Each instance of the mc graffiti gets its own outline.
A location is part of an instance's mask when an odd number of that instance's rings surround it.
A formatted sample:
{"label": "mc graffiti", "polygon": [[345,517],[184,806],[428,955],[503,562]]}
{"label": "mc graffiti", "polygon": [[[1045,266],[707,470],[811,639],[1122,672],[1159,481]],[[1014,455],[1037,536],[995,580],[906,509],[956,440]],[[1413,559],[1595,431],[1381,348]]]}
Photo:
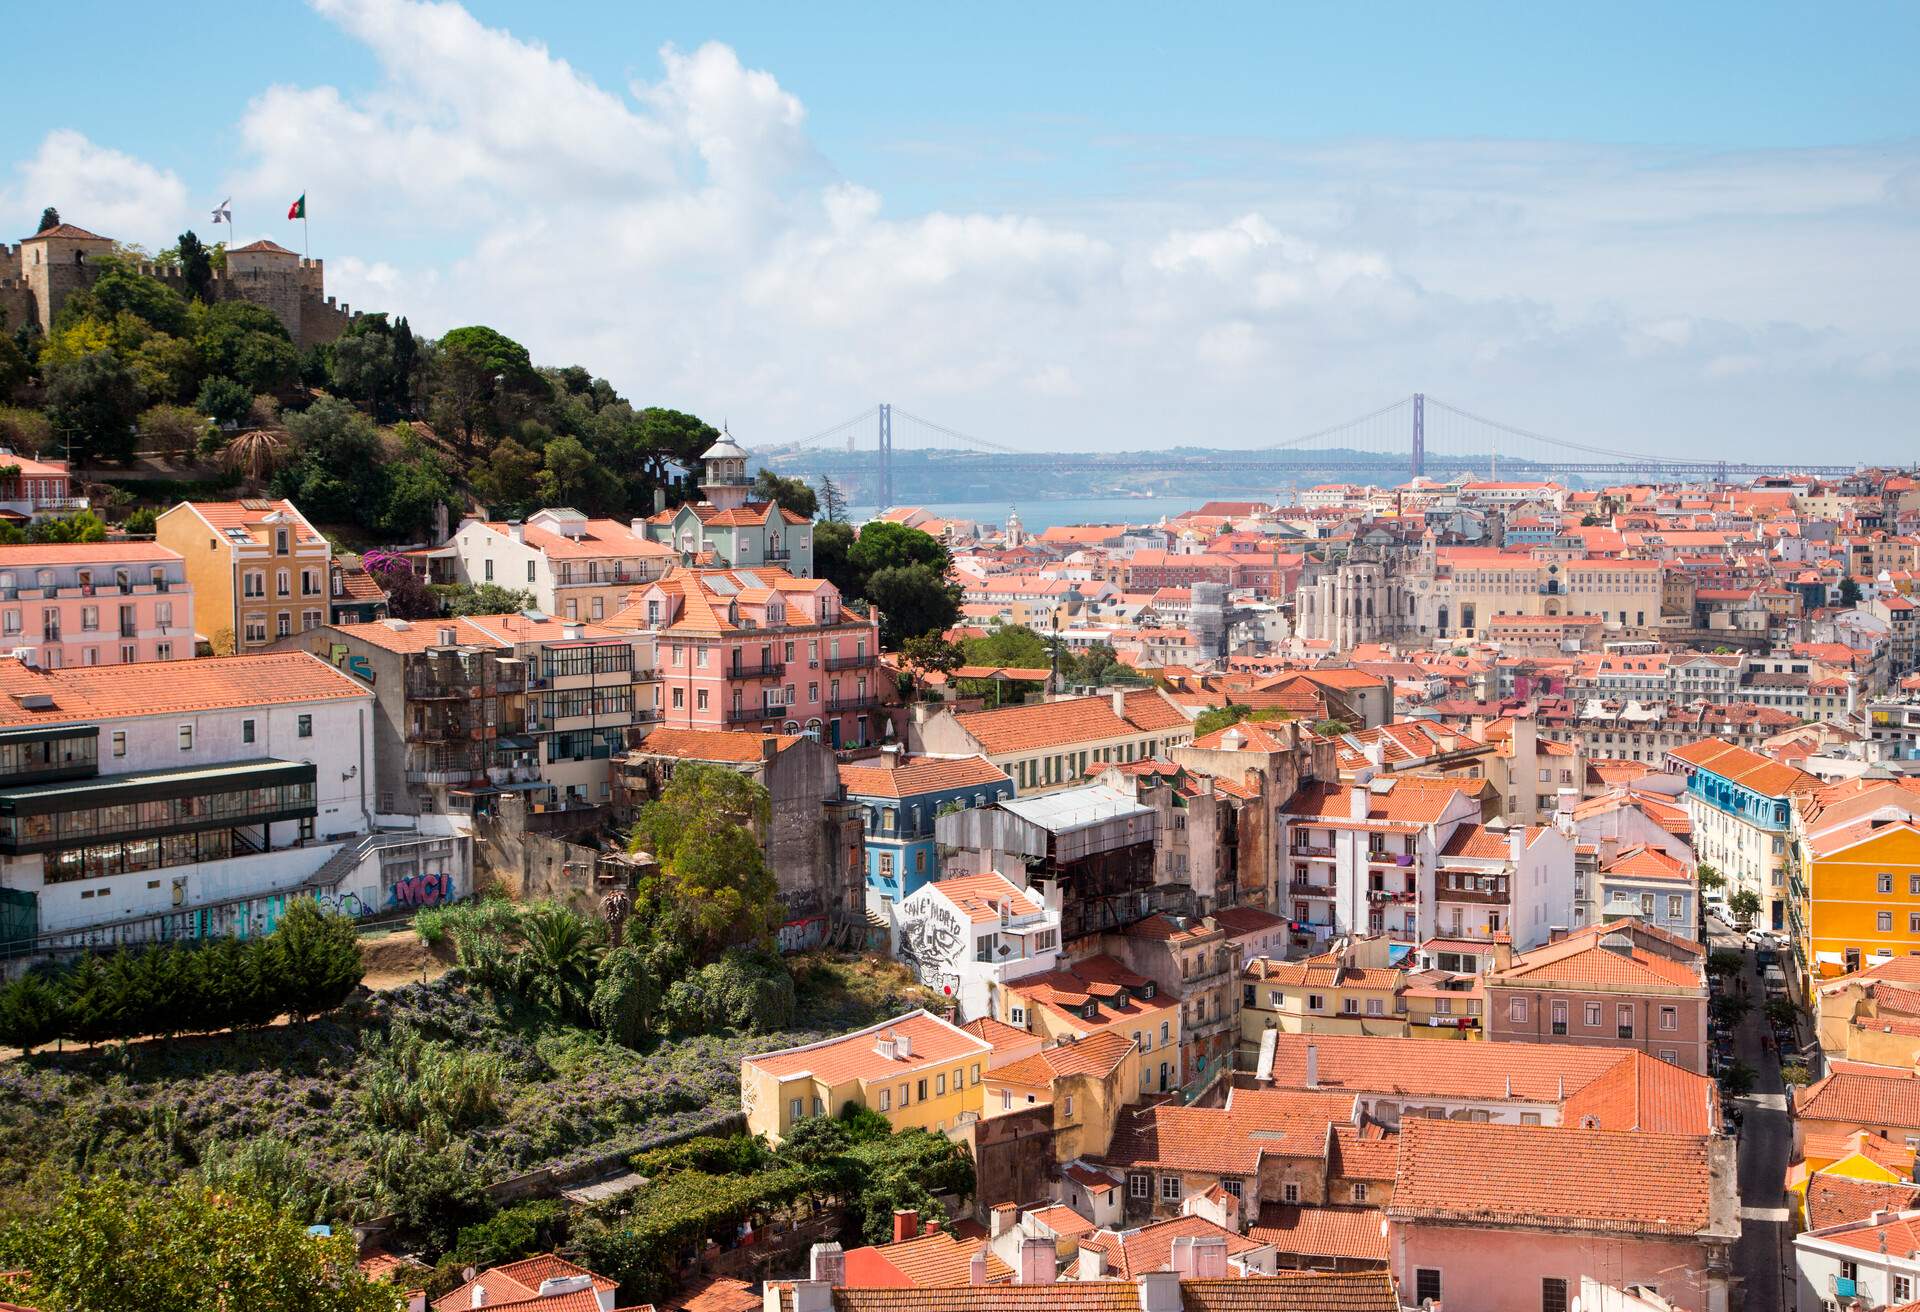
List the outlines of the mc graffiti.
{"label": "mc graffiti", "polygon": [[441,905],[454,899],[455,893],[453,875],[445,873],[415,875],[396,881],[389,893],[389,907],[411,909]]}

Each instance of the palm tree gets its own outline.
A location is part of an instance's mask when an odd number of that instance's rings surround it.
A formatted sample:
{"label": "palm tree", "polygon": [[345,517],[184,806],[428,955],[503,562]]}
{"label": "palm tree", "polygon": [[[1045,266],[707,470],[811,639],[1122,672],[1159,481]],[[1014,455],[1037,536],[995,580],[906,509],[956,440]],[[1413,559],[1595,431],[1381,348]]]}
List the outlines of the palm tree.
{"label": "palm tree", "polygon": [[584,1016],[592,994],[595,965],[600,951],[595,924],[563,907],[550,904],[533,908],[521,925],[524,944],[518,959],[522,996],[561,1015]]}
{"label": "palm tree", "polygon": [[222,451],[222,461],[228,469],[238,472],[251,484],[263,484],[272,472],[286,457],[289,449],[285,433],[268,429],[255,429],[235,436]]}

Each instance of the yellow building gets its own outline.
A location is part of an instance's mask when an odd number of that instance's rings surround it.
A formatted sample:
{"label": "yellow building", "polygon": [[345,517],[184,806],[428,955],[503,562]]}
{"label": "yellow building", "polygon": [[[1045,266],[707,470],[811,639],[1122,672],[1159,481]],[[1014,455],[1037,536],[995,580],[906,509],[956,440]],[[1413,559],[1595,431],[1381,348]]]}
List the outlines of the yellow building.
{"label": "yellow building", "polygon": [[211,643],[216,654],[261,650],[274,642],[329,623],[330,545],[289,500],[248,499],[228,502],[182,502],[157,517],[155,528],[156,541],[183,556],[187,581],[192,590],[198,635]]}
{"label": "yellow building", "polygon": [[1789,868],[1797,952],[1810,984],[1920,951],[1920,792],[1895,782],[1858,780],[1825,789],[1798,802]]}
{"label": "yellow building", "polygon": [[1378,937],[1292,963],[1261,957],[1249,962],[1241,973],[1241,1052],[1249,1057],[1258,1053],[1264,1033],[1271,1028],[1289,1034],[1335,1034],[1405,1036],[1408,1031],[1401,994],[1406,972],[1385,965],[1386,940]]}
{"label": "yellow building", "polygon": [[1814,993],[1817,1038],[1828,1063],[1842,1059],[1910,1069],[1920,1065],[1920,957],[1899,956],[1851,975],[1816,985]]}
{"label": "yellow building", "polygon": [[1106,1153],[1123,1107],[1139,1101],[1139,1046],[1129,1038],[1109,1029],[1085,1039],[1056,1044],[1024,1059],[988,1070],[981,1114],[988,1118],[1042,1104],[1051,1105],[1055,1161],[1063,1164],[1082,1157],[1098,1159]]}
{"label": "yellow building", "polygon": [[1810,1134],[1805,1137],[1802,1160],[1791,1165],[1786,1180],[1789,1207],[1802,1226],[1805,1222],[1807,1190],[1818,1178],[1838,1178],[1882,1185],[1911,1183],[1914,1149],[1863,1129],[1842,1135]]}
{"label": "yellow building", "polygon": [[979,1115],[982,1107],[982,1086],[993,1045],[921,1009],[842,1036],[742,1059],[741,1093],[748,1134],[764,1135],[769,1143],[777,1146],[796,1123],[811,1116],[840,1115],[850,1104],[883,1114],[896,1130],[916,1126],[943,1132]]}

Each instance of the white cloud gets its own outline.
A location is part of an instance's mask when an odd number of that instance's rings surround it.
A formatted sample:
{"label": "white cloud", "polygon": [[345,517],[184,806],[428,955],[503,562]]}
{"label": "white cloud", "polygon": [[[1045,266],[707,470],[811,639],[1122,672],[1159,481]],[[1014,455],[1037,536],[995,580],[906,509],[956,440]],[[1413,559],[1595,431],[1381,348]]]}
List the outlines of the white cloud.
{"label": "white cloud", "polygon": [[[1019,209],[891,214],[875,178],[841,178],[810,136],[800,99],[722,44],[658,50],[658,79],[609,89],[531,39],[483,24],[454,2],[311,0],[315,9],[367,48],[382,73],[372,90],[274,85],[245,106],[231,185],[242,222],[286,241],[285,203],[305,191],[333,293],[359,307],[405,312],[422,332],[483,320],[523,339],[542,362],[588,364],[632,396],[726,416],[750,443],[800,435],[883,396],[967,432],[1064,446],[1139,447],[1178,441],[1272,442],[1421,388],[1534,429],[1640,448],[1709,434],[1725,449],[1786,451],[1829,424],[1862,454],[1920,401],[1920,335],[1911,324],[1920,268],[1909,256],[1920,217],[1920,151],[1910,146],[1736,154],[1538,142],[1100,142],[1158,183],[1089,200],[1039,194]],[[144,240],[169,240],[187,209],[175,175],[55,132],[0,199],[9,214],[55,199],[75,221]]]}
{"label": "white cloud", "polygon": [[0,217],[14,233],[31,233],[44,206],[60,207],[64,219],[110,236],[131,232],[177,234],[191,218],[184,184],[172,171],[159,169],[117,150],[98,145],[77,131],[62,129],[47,133],[34,156],[16,164],[14,182],[0,189]]}

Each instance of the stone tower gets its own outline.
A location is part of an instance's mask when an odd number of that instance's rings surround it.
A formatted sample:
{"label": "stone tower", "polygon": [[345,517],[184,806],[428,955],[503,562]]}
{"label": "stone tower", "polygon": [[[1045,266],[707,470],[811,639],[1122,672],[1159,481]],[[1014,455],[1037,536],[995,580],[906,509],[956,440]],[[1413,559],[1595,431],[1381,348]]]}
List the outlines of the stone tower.
{"label": "stone tower", "polygon": [[749,453],[732,441],[730,434],[723,431],[723,437],[702,455],[705,475],[701,488],[705,500],[720,510],[734,509],[746,503],[750,485],[745,471]]}
{"label": "stone tower", "polygon": [[72,225],[63,223],[24,239],[19,245],[20,273],[28,294],[31,313],[43,333],[50,331],[54,320],[68,295],[89,285],[92,279],[86,263],[90,257],[112,253],[113,240]]}
{"label": "stone tower", "polygon": [[1023,524],[1017,510],[1010,507],[1005,534],[1005,545],[1010,548],[1020,547],[1025,540]]}

